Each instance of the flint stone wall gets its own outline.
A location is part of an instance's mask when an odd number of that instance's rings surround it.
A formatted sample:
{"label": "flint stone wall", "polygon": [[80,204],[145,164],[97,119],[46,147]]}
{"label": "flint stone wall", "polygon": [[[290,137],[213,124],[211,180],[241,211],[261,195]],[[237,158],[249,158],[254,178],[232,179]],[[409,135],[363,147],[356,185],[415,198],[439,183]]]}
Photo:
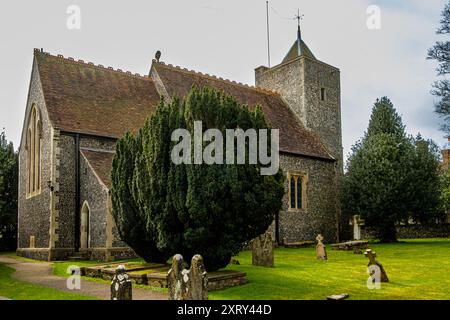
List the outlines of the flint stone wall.
{"label": "flint stone wall", "polygon": [[45,106],[45,103],[37,70],[37,66],[34,62],[28,99],[26,109],[24,126],[26,129],[27,123],[27,119],[34,104],[39,112],[42,125],[41,139],[41,194],[27,199],[26,193],[28,176],[27,175],[27,151],[25,147],[26,143],[26,130],[23,132],[21,144],[19,148],[19,178],[18,201],[18,254],[32,258],[46,260],[48,255],[48,251],[38,250],[30,250],[26,252],[20,249],[29,249],[30,245],[30,236],[35,236],[35,248],[49,248],[50,210],[50,190],[47,186],[47,181],[51,180],[51,162],[52,154],[51,149],[52,133],[52,129]]}
{"label": "flint stone wall", "polygon": [[[289,196],[288,194],[289,182],[285,180],[285,194],[283,198],[283,202],[282,209],[279,214],[279,234],[280,240],[286,238],[287,242],[297,242],[310,240],[315,241],[317,234],[322,234],[330,242],[336,241],[336,232],[337,228],[336,221],[337,208],[339,199],[336,189],[336,184],[335,163],[330,161],[321,161],[314,159],[282,154],[280,157],[280,165],[285,175],[289,171],[299,171],[308,174],[307,195],[307,206],[306,210],[289,210]],[[271,233],[275,236],[275,224],[273,223],[270,229]]]}
{"label": "flint stone wall", "polygon": [[[443,224],[427,225],[419,225],[421,224],[413,225],[401,225],[397,226],[397,237],[400,239],[428,238],[443,238],[450,237],[450,223],[441,223]],[[367,228],[363,227],[361,229],[361,235],[363,239],[371,239],[376,238],[375,232]]]}

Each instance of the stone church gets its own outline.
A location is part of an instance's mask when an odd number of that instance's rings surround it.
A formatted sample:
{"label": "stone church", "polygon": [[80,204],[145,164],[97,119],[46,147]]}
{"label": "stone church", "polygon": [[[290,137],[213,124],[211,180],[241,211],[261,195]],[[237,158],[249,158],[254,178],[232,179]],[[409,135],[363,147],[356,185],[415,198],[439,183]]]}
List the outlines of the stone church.
{"label": "stone church", "polygon": [[127,131],[137,132],[148,116],[154,113],[161,97],[169,100],[176,96],[183,97],[193,85],[213,87],[232,95],[240,102],[251,106],[260,105],[272,127],[280,130],[280,164],[287,178],[283,206],[271,227],[277,242],[294,242],[314,239],[320,232],[327,242],[337,241],[341,222],[339,198],[340,180],[343,170],[343,158],[341,124],[340,70],[317,59],[302,39],[299,28],[296,40],[280,64],[270,68],[262,66],[255,69],[256,87],[250,86],[153,60],[148,77],[58,55],[54,56],[35,48],[33,65],[19,153],[19,200],[18,255],[43,260],[60,260],[76,255],[92,259],[107,260],[133,255],[133,251],[120,239],[111,212],[111,202],[109,192],[111,185],[110,173],[116,142]]}

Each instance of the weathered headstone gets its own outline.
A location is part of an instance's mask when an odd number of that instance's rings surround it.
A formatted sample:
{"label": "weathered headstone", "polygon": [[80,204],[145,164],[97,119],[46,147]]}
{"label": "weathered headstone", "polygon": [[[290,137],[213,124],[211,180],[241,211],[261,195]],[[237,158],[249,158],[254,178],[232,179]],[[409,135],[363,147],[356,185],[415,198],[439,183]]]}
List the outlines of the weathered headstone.
{"label": "weathered headstone", "polygon": [[374,282],[376,282],[378,277],[380,282],[389,282],[389,280],[383,266],[376,258],[376,253],[371,250],[372,249],[367,249],[365,253],[364,254],[369,260],[368,266],[369,268],[369,272]]}
{"label": "weathered headstone", "polygon": [[273,267],[274,265],[273,240],[270,233],[266,232],[252,240],[252,263],[254,266]]}
{"label": "weathered headstone", "polygon": [[207,273],[204,267],[203,259],[200,255],[196,255],[192,258],[190,270],[183,268],[183,258],[179,253],[173,257],[172,267],[168,273],[167,280],[169,292],[169,300],[208,300],[208,282]]}
{"label": "weathered headstone", "polygon": [[320,233],[316,238],[316,239],[318,242],[316,246],[316,255],[317,259],[322,260],[327,260],[326,246],[322,242],[324,238],[323,237]]}
{"label": "weathered headstone", "polygon": [[179,253],[173,257],[172,266],[168,273],[167,279],[169,294],[169,300],[186,300],[186,285],[184,280],[183,282],[183,258]]}
{"label": "weathered headstone", "polygon": [[111,300],[132,300],[132,284],[131,280],[129,276],[126,272],[125,266],[119,265],[116,270],[111,283]]}
{"label": "weathered headstone", "polygon": [[203,260],[202,256],[196,254],[191,261],[191,266],[188,275],[188,286],[187,284],[188,292],[188,300],[208,300],[208,280],[207,273],[204,267]]}

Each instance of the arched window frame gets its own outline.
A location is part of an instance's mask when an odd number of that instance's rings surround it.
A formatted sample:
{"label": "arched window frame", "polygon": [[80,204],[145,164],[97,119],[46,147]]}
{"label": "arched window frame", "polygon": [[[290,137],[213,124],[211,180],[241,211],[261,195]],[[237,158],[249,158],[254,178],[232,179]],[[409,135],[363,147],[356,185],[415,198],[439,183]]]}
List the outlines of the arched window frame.
{"label": "arched window frame", "polygon": [[40,194],[41,192],[41,174],[41,166],[42,132],[42,124],[40,115],[39,111],[35,105],[33,105],[28,119],[27,134],[26,148],[27,152],[27,197],[30,198]]}
{"label": "arched window frame", "polygon": [[[296,171],[289,171],[287,175],[288,177],[287,181],[288,183],[288,210],[295,212],[303,212],[307,211],[308,205],[307,193],[308,183],[308,174],[304,172]],[[301,190],[298,189],[300,185]]]}

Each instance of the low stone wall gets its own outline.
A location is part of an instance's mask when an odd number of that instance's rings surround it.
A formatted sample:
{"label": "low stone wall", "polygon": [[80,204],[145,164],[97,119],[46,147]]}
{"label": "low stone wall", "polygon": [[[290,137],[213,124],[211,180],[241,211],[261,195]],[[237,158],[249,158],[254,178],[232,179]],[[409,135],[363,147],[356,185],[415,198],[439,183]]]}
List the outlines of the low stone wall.
{"label": "low stone wall", "polygon": [[124,259],[136,258],[137,256],[135,252],[131,248],[125,247],[127,248],[90,248],[86,250],[82,250],[84,254],[89,260],[102,261],[112,261]]}
{"label": "low stone wall", "polygon": [[[450,237],[450,223],[443,223],[445,224],[429,225],[419,225],[421,224],[413,225],[403,225],[397,226],[397,237],[400,239],[426,238],[443,238]],[[362,228],[361,235],[363,239],[370,239],[375,238],[374,232],[366,228]]]}
{"label": "low stone wall", "polygon": [[213,291],[220,290],[228,288],[245,284],[248,282],[246,275],[247,274],[243,272],[233,271],[223,271],[223,273],[218,272],[208,273],[208,287],[209,291]]}
{"label": "low stone wall", "polygon": [[36,260],[49,261],[58,261],[65,260],[72,255],[73,255],[74,251],[72,248],[57,248],[53,249],[43,248],[18,248],[16,251],[17,256],[23,257]]}
{"label": "low stone wall", "polygon": [[[219,271],[208,273],[208,291],[215,291],[241,285],[248,283],[247,277],[246,273],[237,271],[225,271]],[[146,277],[147,284],[151,286],[156,287],[167,288],[167,274],[159,273],[153,273],[155,274],[140,275],[137,279],[130,275],[133,280],[137,283],[139,283],[135,280],[143,280],[142,276]]]}
{"label": "low stone wall", "polygon": [[[57,248],[53,249],[43,248],[18,248],[15,253],[19,256],[36,260],[49,261],[47,260],[58,261],[66,260],[75,254],[75,250],[72,248]],[[97,248],[81,249],[80,251],[84,259],[99,261],[112,261],[124,259],[128,259],[137,257],[136,253],[129,247],[123,248],[112,248],[108,249],[104,248]]]}
{"label": "low stone wall", "polygon": [[444,238],[450,236],[450,224],[440,224],[438,225],[433,225],[429,226],[423,225],[411,225],[401,226],[397,227],[398,237],[406,239],[411,238]]}
{"label": "low stone wall", "polygon": [[36,260],[40,260],[47,261],[49,256],[49,250],[48,248],[42,249],[21,248],[20,248],[16,250],[16,255],[18,256]]}

